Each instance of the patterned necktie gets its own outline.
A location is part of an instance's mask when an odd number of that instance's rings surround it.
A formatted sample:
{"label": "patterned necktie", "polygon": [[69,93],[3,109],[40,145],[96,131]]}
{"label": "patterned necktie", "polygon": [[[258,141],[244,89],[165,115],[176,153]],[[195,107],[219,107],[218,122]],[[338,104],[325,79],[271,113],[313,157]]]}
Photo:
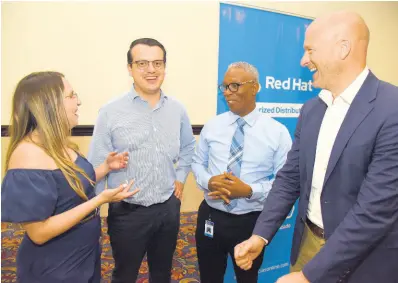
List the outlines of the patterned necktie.
{"label": "patterned necktie", "polygon": [[[243,128],[246,123],[244,119],[238,118],[236,122],[238,126],[232,139],[232,143],[230,149],[230,155],[227,168],[227,171],[240,179],[240,175],[242,160],[244,144],[244,132]],[[231,211],[237,204],[237,199],[232,199],[229,204],[224,203],[228,211]]]}

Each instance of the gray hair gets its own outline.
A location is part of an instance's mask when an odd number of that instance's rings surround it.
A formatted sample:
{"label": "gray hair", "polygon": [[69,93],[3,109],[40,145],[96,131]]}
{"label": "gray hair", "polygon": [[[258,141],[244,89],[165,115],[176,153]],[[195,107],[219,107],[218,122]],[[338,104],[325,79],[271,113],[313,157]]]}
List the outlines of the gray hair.
{"label": "gray hair", "polygon": [[233,68],[239,68],[244,70],[249,73],[253,75],[255,79],[253,79],[257,82],[259,82],[259,74],[257,68],[250,64],[246,62],[234,62],[229,65],[227,71]]}

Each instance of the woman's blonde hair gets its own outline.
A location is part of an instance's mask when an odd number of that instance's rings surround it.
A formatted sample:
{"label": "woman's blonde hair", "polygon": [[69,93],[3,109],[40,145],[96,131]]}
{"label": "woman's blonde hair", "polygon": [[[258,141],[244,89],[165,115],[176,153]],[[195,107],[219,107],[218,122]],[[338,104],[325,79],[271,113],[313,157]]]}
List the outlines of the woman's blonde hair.
{"label": "woman's blonde hair", "polygon": [[6,157],[6,170],[8,170],[10,158],[12,154],[20,142],[25,139],[30,138],[33,131],[38,133],[40,142],[35,144],[41,147],[54,161],[63,174],[74,191],[82,198],[86,200],[88,199],[78,173],[84,176],[94,186],[94,181],[89,178],[88,175],[71,160],[67,152],[67,148],[71,148],[80,154],[77,145],[69,140],[71,133],[71,129],[68,120],[63,101],[65,96],[64,91],[63,74],[56,72],[35,72],[24,77],[18,84],[15,90],[12,101],[12,112],[9,130],[10,142]]}

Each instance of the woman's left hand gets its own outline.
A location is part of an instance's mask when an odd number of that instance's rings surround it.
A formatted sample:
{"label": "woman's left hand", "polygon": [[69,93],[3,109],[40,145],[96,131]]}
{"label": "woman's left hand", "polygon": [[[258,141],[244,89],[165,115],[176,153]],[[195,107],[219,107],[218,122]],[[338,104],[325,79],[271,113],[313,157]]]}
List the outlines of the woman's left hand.
{"label": "woman's left hand", "polygon": [[128,154],[128,152],[119,153],[115,152],[112,152],[108,154],[108,155],[105,162],[106,165],[109,169],[109,171],[117,170],[122,169],[127,167],[127,164],[129,159]]}

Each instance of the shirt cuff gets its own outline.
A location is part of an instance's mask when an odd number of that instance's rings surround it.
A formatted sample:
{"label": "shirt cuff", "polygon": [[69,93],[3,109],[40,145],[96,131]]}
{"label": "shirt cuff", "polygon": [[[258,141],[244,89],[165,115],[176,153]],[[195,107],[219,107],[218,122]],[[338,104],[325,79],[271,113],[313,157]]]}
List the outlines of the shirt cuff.
{"label": "shirt cuff", "polygon": [[212,176],[210,174],[206,173],[205,173],[203,177],[199,178],[199,176],[196,181],[197,181],[197,185],[198,183],[202,189],[208,191],[209,191],[208,187],[209,181],[210,180]]}
{"label": "shirt cuff", "polygon": [[250,200],[255,199],[259,199],[263,197],[264,197],[264,192],[263,188],[261,184],[257,183],[258,184],[249,184],[252,190],[252,195],[250,199]]}
{"label": "shirt cuff", "polygon": [[182,169],[180,168],[176,170],[176,180],[184,184],[185,184],[187,177],[189,173],[189,172],[190,171],[186,172]]}
{"label": "shirt cuff", "polygon": [[265,243],[265,246],[269,244],[267,243],[269,243],[267,239],[263,238],[262,236],[256,235],[257,236],[261,238]]}

